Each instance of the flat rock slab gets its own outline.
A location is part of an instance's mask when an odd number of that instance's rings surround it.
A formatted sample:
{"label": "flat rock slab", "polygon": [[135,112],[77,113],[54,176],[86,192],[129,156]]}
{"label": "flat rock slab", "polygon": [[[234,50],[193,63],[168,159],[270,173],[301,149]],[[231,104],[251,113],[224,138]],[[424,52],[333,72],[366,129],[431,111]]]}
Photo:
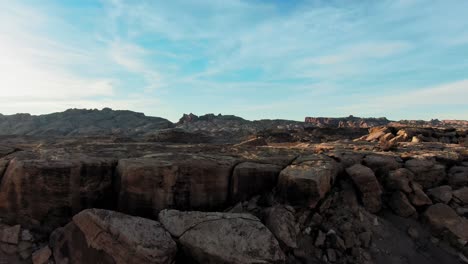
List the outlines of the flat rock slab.
{"label": "flat rock slab", "polygon": [[143,218],[131,216],[116,212],[99,209],[88,209],[74,216],[72,221],[63,228],[57,229],[51,236],[51,245],[53,249],[53,253],[56,263],[136,263],[155,263],[160,264],[172,263],[175,257],[177,249],[176,243],[172,239],[170,235],[162,226],[159,222]]}
{"label": "flat rock slab", "polygon": [[285,263],[285,258],[284,254],[281,250],[278,242],[270,231],[262,224],[258,218],[249,214],[214,213],[194,212],[183,212],[175,210],[162,210],[159,215],[159,219],[164,226],[173,236],[177,238],[185,254],[200,263],[235,263],[239,264],[256,263]]}

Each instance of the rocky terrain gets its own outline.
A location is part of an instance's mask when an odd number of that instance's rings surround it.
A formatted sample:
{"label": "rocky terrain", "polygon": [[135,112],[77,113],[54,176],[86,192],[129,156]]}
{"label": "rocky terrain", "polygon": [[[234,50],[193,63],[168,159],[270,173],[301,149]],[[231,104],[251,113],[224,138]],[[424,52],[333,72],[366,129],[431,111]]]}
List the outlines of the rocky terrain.
{"label": "rocky terrain", "polygon": [[[301,263],[468,263],[468,164],[467,127],[460,124],[440,126],[398,126],[391,123],[368,128],[323,126],[284,120],[248,121],[232,116],[204,116],[186,115],[176,125],[162,118],[152,118],[129,111],[96,110],[73,110],[45,117],[23,116],[24,122],[17,116],[0,116],[0,263]],[[73,126],[61,128],[59,124],[67,122],[67,118],[73,118]]]}
{"label": "rocky terrain", "polygon": [[351,127],[355,128],[357,127],[364,128],[368,128],[376,126],[383,126],[388,124],[392,121],[390,121],[384,117],[380,118],[364,118],[356,117],[352,116],[340,118],[316,117],[306,117],[304,122],[320,127]]}

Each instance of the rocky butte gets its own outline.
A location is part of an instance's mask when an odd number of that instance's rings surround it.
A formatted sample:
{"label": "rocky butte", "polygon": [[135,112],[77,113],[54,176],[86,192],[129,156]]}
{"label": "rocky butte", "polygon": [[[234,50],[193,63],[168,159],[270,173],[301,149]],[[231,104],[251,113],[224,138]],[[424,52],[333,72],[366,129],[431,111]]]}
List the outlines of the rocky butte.
{"label": "rocky butte", "polygon": [[468,125],[466,121],[392,121],[385,118],[307,118],[305,122],[285,120],[266,120],[250,121],[234,116],[208,114],[202,116],[184,115],[178,123],[129,111],[116,111],[107,108],[100,110],[71,109],[61,113],[39,116],[20,114],[0,117],[0,263],[242,263],[379,263],[468,263]]}

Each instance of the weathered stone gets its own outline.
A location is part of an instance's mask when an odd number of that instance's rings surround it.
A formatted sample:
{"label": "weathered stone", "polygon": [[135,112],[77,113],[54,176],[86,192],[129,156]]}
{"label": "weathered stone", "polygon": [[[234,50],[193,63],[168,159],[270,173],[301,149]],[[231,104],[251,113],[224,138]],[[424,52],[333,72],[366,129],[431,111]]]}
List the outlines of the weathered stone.
{"label": "weathered stone", "polygon": [[380,138],[380,140],[387,141],[388,141],[394,138],[395,136],[391,133],[390,132],[384,135],[384,136]]}
{"label": "weathered stone", "polygon": [[51,249],[47,246],[44,247],[36,251],[32,254],[32,260],[33,264],[44,264],[48,263],[49,258],[51,257],[52,253]]}
{"label": "weathered stone", "polygon": [[365,248],[369,248],[370,246],[371,241],[372,237],[372,232],[368,231],[359,234],[359,239],[361,243],[361,245]]}
{"label": "weathered stone", "polygon": [[33,236],[29,230],[25,229],[24,228],[21,232],[21,240],[26,241],[32,241],[34,240]]}
{"label": "weathered stone", "polygon": [[449,185],[455,188],[466,186],[468,183],[468,167],[464,166],[455,166],[449,169],[448,177]]}
{"label": "weathered stone", "polygon": [[63,224],[75,213],[92,206],[101,207],[110,207],[113,202],[111,198],[112,194],[112,181],[113,169],[115,164],[113,160],[107,159],[81,157],[76,159],[31,160],[16,158],[11,161],[5,174],[0,189],[0,212],[7,218],[27,226],[39,227],[45,231],[50,231],[54,228]]}
{"label": "weathered stone", "polygon": [[239,147],[240,146],[264,146],[268,145],[267,141],[262,137],[257,137],[255,138],[254,138],[247,140],[235,145],[235,146]]}
{"label": "weathered stone", "polygon": [[250,162],[243,162],[236,166],[234,169],[231,182],[231,202],[236,202],[248,200],[250,198],[255,195],[263,194],[272,190],[276,186],[279,174],[283,170],[281,166],[270,164],[265,164]]}
{"label": "weathered stone", "polygon": [[5,243],[0,243],[0,247],[1,251],[2,251],[8,255],[13,255],[18,253],[18,249],[16,245]]}
{"label": "weathered stone", "polygon": [[463,205],[468,205],[468,187],[463,187],[463,188],[453,191],[453,198],[458,200]]}
{"label": "weathered stone", "polygon": [[426,159],[412,159],[405,162],[405,167],[414,173],[415,177],[414,178],[415,181],[421,184],[423,188],[430,188],[438,186],[442,181],[446,179],[445,165],[440,164],[436,164],[434,161]]}
{"label": "weathered stone", "polygon": [[369,134],[365,139],[365,140],[370,141],[376,141],[378,140],[386,134],[390,132],[388,128],[389,127],[374,127],[369,129]]}
{"label": "weathered stone", "polygon": [[296,223],[293,209],[280,205],[279,205],[266,209],[265,224],[275,236],[278,240],[288,247],[293,248],[297,248],[297,236],[299,232],[298,226]]}
{"label": "weathered stone", "polygon": [[409,198],[411,202],[414,206],[421,206],[430,205],[432,204],[432,200],[425,194],[420,184],[419,184],[415,182],[411,182],[411,186],[413,190],[413,193],[409,194]]}
{"label": "weathered stone", "polygon": [[447,205],[442,203],[438,203],[429,207],[424,214],[425,218],[435,233],[439,233],[445,231],[450,233],[454,238],[465,240],[463,241],[468,241],[468,221],[466,218],[458,216],[458,215],[452,208]]}
{"label": "weathered stone", "polygon": [[410,183],[414,178],[414,174],[410,171],[407,169],[403,168],[399,168],[399,169],[392,171],[389,172],[388,177],[386,177],[385,184],[388,189],[393,190],[397,190],[402,191],[406,193],[410,193],[412,192],[412,188],[410,187]]}
{"label": "weathered stone", "polygon": [[362,153],[348,152],[344,152],[336,151],[329,154],[328,155],[339,161],[343,166],[345,168],[352,166],[356,164],[360,164],[364,156]]}
{"label": "weathered stone", "polygon": [[313,207],[328,193],[339,171],[338,164],[332,159],[323,155],[312,155],[298,158],[295,163],[282,170],[279,177],[278,188],[283,197],[291,204],[304,204]]}
{"label": "weathered stone", "polygon": [[20,235],[21,227],[20,225],[16,225],[11,227],[6,227],[1,230],[0,231],[0,241],[3,242],[11,244],[18,244]]}
{"label": "weathered stone", "polygon": [[278,242],[270,231],[261,223],[259,219],[251,215],[247,214],[212,213],[196,212],[182,212],[175,210],[162,210],[159,214],[159,219],[164,226],[173,236],[177,238],[185,254],[189,256],[199,263],[285,263],[285,257],[280,248]]}
{"label": "weathered stone", "polygon": [[376,175],[380,176],[384,176],[388,174],[389,171],[394,170],[395,170],[402,167],[402,164],[398,162],[394,156],[387,155],[369,154],[371,155],[367,155],[364,159],[364,165],[370,168],[374,171]]}
{"label": "weathered stone", "polygon": [[404,217],[408,217],[416,213],[416,210],[411,204],[404,193],[398,191],[393,193],[389,202],[389,204],[393,211],[398,215]]}
{"label": "weathered stone", "polygon": [[317,236],[315,240],[315,246],[318,247],[322,247],[325,243],[326,238],[326,234],[320,230],[319,230],[317,234]]}
{"label": "weathered stone", "polygon": [[232,170],[236,162],[234,158],[223,156],[211,156],[191,154],[161,154],[146,158],[124,159],[119,161],[117,171],[120,180],[119,211],[146,216],[156,216],[159,210],[166,208],[189,209],[205,209],[220,208],[226,204],[229,192],[229,181]]}
{"label": "weathered stone", "polygon": [[436,187],[428,190],[427,192],[430,198],[436,202],[441,202],[447,204],[452,198],[452,187],[447,185],[443,185],[443,186]]}
{"label": "weathered stone", "polygon": [[419,237],[419,232],[416,228],[411,226],[411,227],[408,228],[407,232],[409,236],[413,239],[418,239]]}
{"label": "weathered stone", "polygon": [[32,256],[33,246],[32,242],[26,241],[22,241],[18,243],[17,250],[18,248],[18,253],[22,259],[27,259]]}
{"label": "weathered stone", "polygon": [[359,190],[365,207],[371,212],[376,212],[380,211],[381,207],[381,197],[382,191],[380,185],[375,176],[374,172],[369,168],[359,164],[353,166],[346,169],[347,174],[349,175]]}
{"label": "weathered stone", "polygon": [[428,222],[434,230],[440,230],[448,226],[454,225],[455,223],[459,221],[459,217],[453,209],[447,205],[440,203],[438,203],[431,206],[425,211],[424,215]]}
{"label": "weathered stone", "polygon": [[390,142],[388,143],[393,144],[397,144],[399,142],[403,142],[407,140],[407,137],[404,135],[398,135],[396,136],[388,141]]}
{"label": "weathered stone", "polygon": [[129,216],[121,213],[99,209],[88,209],[74,216],[72,221],[63,228],[57,229],[51,236],[51,245],[56,263],[117,263],[173,263],[176,253],[177,248],[169,233],[165,230],[159,222],[154,221],[138,217]]}
{"label": "weathered stone", "polygon": [[327,257],[330,262],[332,262],[332,263],[337,261],[337,257],[336,252],[334,249],[329,249],[331,248],[327,249]]}
{"label": "weathered stone", "polygon": [[343,237],[345,244],[345,246],[347,249],[352,248],[356,245],[357,238],[356,235],[353,231],[349,230],[343,232]]}

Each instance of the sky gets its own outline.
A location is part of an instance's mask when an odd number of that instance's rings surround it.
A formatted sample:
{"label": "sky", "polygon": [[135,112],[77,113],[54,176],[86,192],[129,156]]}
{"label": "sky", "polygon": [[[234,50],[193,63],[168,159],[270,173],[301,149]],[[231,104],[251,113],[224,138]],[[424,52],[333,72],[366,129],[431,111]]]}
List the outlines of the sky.
{"label": "sky", "polygon": [[468,119],[468,1],[464,0],[341,0],[170,0],[102,0],[0,0],[0,114],[24,113],[41,114],[62,111],[69,108],[99,108],[127,109],[176,121],[185,113],[203,114],[208,113],[234,114],[249,119],[284,119],[303,120],[305,116],[346,116],[387,117],[391,119]]}

